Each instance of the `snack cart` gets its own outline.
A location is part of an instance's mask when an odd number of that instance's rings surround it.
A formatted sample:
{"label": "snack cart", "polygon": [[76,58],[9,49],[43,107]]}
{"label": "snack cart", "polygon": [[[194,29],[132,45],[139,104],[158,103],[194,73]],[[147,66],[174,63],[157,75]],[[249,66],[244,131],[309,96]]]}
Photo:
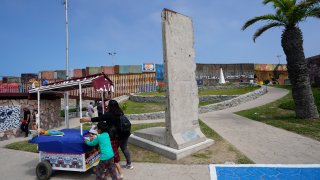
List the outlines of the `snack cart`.
{"label": "snack cart", "polygon": [[[90,147],[84,144],[84,138],[88,133],[88,131],[83,129],[82,123],[80,123],[80,129],[68,129],[69,125],[69,121],[67,119],[65,123],[66,128],[59,131],[62,134],[42,135],[40,134],[32,138],[29,142],[38,144],[39,158],[39,162],[36,168],[36,174],[38,178],[42,180],[47,179],[51,176],[52,170],[56,170],[75,171],[84,172],[90,169],[91,167],[96,166],[100,159],[100,152],[94,147]],[[37,93],[38,107],[39,116],[37,118],[38,133],[41,127],[40,94],[45,93],[63,93],[66,91],[75,90],[79,89],[80,109],[80,118],[82,118],[82,92],[81,94],[83,88],[92,87],[97,91],[101,92],[102,100],[104,102],[104,92],[111,94],[114,90],[112,82],[104,73],[98,74],[80,78],[76,78],[58,82],[36,88],[29,91],[30,94]],[[64,104],[67,109],[69,104]]]}

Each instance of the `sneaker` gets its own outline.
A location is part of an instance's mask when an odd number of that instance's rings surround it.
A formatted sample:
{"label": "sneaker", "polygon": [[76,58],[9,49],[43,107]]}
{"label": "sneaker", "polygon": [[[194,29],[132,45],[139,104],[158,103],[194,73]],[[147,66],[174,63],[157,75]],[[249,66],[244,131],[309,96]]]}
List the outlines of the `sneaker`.
{"label": "sneaker", "polygon": [[128,169],[133,169],[133,166],[131,165],[126,165],[125,168]]}
{"label": "sneaker", "polygon": [[123,174],[119,174],[118,177],[118,179],[123,179],[123,177],[124,179]]}

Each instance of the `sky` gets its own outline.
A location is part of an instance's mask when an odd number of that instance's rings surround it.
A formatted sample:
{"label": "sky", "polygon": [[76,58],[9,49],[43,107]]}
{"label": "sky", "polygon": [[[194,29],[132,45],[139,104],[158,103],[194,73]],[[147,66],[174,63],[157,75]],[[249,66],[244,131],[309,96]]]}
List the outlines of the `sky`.
{"label": "sky", "polygon": [[[163,64],[161,18],[161,11],[166,8],[191,17],[193,22],[194,33],[195,59],[196,63],[217,64],[222,63],[226,64],[233,63],[268,63],[272,64],[281,63],[286,63],[284,54],[281,45],[281,38],[282,28],[272,29],[266,32],[253,43],[252,37],[254,32],[265,24],[259,23],[242,32],[241,28],[246,21],[256,16],[275,12],[271,5],[263,5],[261,0],[152,0],[68,0],[69,40],[69,69],[84,68],[88,66],[110,66],[114,63],[120,65],[139,65],[145,63]],[[0,76],[18,76],[22,73],[37,73],[42,70],[61,70],[66,69],[66,39],[65,14],[63,0],[0,0]],[[305,56],[310,57],[320,54],[319,44],[320,40],[320,20],[311,18],[299,25],[303,33]],[[107,53],[117,53],[112,57]],[[277,55],[281,56],[278,60]]]}

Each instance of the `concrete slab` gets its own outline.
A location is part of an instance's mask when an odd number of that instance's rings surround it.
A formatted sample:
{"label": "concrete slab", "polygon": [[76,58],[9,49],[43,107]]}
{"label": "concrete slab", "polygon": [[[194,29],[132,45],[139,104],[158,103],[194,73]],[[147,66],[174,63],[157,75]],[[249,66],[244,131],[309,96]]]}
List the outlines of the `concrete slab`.
{"label": "concrete slab", "polygon": [[163,145],[156,142],[152,141],[136,136],[132,134],[129,139],[129,143],[133,144],[138,146],[149,150],[160,154],[171,159],[177,160],[190,155],[200,150],[208,147],[214,144],[214,141],[211,139],[206,139],[206,140],[196,144],[187,147],[182,149],[175,149],[168,146]]}
{"label": "concrete slab", "polygon": [[160,144],[165,145],[165,133],[166,129],[163,127],[153,127],[151,128],[144,129],[137,131],[136,132],[135,130],[134,135],[147,140],[155,142]]}

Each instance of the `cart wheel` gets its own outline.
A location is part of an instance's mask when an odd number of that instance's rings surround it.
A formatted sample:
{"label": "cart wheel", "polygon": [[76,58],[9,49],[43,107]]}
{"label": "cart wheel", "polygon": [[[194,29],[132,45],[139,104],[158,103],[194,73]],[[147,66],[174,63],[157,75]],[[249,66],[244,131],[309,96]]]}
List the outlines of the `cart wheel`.
{"label": "cart wheel", "polygon": [[36,168],[36,174],[38,178],[38,179],[42,180],[46,180],[50,178],[48,177],[50,177],[52,173],[52,169],[51,164],[47,161],[43,161],[39,163],[38,164]]}

